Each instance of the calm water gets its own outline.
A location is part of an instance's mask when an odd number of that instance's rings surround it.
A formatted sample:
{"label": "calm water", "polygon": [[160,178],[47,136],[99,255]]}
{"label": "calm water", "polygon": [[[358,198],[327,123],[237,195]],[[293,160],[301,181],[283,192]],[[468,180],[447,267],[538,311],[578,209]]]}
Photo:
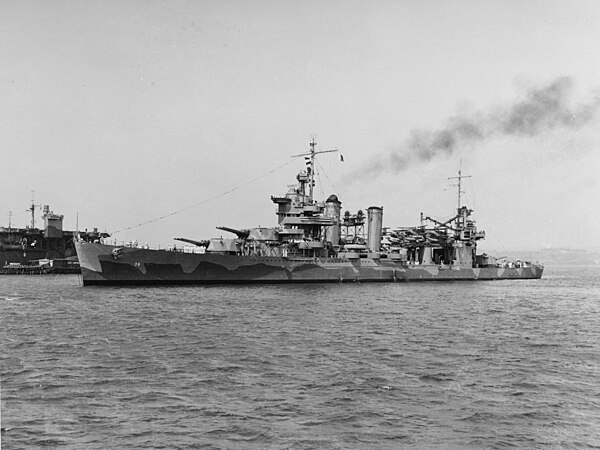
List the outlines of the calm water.
{"label": "calm water", "polygon": [[82,288],[77,276],[0,277],[0,301],[2,446],[7,449],[47,447],[82,448],[347,449],[451,448],[600,448],[600,267],[547,267],[544,279],[535,281],[433,283],[153,288]]}

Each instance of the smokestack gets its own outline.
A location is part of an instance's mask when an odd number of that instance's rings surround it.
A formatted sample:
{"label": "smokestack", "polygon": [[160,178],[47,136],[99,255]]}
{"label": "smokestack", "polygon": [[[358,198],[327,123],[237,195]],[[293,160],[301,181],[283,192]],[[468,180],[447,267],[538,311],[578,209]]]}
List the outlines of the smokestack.
{"label": "smokestack", "polygon": [[339,245],[340,239],[340,223],[341,207],[341,203],[336,195],[332,193],[329,197],[326,202],[325,209],[325,217],[328,217],[334,219],[334,225],[330,226],[326,231],[326,241],[331,242],[333,246]]}
{"label": "smokestack", "polygon": [[370,252],[375,253],[380,251],[382,233],[382,229],[383,207],[372,206],[367,209],[368,221],[368,240],[367,244]]}

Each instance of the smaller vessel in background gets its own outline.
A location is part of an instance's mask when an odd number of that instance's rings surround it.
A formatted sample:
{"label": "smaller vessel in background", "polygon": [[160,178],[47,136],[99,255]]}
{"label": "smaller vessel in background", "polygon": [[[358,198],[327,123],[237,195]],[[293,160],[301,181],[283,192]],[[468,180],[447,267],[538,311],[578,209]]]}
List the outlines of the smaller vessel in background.
{"label": "smaller vessel in background", "polygon": [[0,274],[57,273],[80,273],[74,242],[76,234],[81,240],[96,241],[110,235],[100,232],[95,228],[91,231],[86,230],[82,232],[63,230],[63,215],[55,214],[48,205],[43,205],[42,212],[43,228],[36,228],[35,210],[42,205],[36,205],[33,201],[28,209],[31,214],[31,225],[24,228],[15,228],[9,219],[9,227],[0,227]]}

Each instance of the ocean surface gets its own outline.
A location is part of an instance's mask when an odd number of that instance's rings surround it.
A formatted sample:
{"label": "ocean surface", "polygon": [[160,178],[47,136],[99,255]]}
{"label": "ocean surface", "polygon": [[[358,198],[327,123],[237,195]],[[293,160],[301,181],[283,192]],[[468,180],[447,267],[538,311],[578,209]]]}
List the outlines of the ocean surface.
{"label": "ocean surface", "polygon": [[1,445],[3,449],[56,448],[88,449],[161,448],[248,449],[327,449],[600,448],[600,266],[570,267],[548,266],[542,280],[474,282],[123,288],[81,287],[79,276],[0,276]]}

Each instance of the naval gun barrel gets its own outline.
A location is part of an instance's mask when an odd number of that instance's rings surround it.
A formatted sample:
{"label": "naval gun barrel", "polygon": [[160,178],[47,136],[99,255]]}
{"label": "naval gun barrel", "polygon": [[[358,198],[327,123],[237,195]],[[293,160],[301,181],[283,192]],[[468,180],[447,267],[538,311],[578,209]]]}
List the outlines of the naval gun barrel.
{"label": "naval gun barrel", "polygon": [[222,230],[236,234],[240,239],[247,239],[250,233],[250,230],[239,230],[232,228],[223,226],[219,226],[215,228]]}
{"label": "naval gun barrel", "polygon": [[210,244],[210,240],[203,240],[199,241],[185,238],[174,238],[174,240],[176,240],[192,244],[201,247],[206,247]]}

